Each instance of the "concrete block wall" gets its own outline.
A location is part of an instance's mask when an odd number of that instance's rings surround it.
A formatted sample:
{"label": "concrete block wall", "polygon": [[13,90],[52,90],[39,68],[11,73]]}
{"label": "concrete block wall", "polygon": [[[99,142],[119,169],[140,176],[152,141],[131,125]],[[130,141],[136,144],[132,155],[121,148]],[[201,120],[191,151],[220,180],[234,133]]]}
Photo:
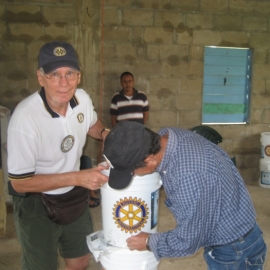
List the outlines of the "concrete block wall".
{"label": "concrete block wall", "polygon": [[[0,69],[1,85],[0,89],[1,105],[8,107],[12,110],[17,103],[23,98],[36,91],[39,87],[36,79],[37,59],[38,51],[43,42],[59,38],[72,41],[74,37],[69,33],[74,31],[74,23],[70,22],[74,19],[73,7],[70,1],[61,1],[65,3],[59,4],[55,1],[2,1],[1,0],[0,5]],[[55,16],[56,13],[62,14],[59,16]],[[64,19],[65,15],[68,18]]]}
{"label": "concrete block wall", "polygon": [[[99,60],[99,33],[100,5],[100,1],[80,0],[38,0],[34,1],[30,0],[21,1],[21,0],[8,1],[0,0],[0,77],[1,81],[0,94],[0,105],[8,108],[12,111],[18,102],[32,93],[40,89],[36,76],[37,64],[37,58],[40,47],[45,43],[50,41],[57,40],[67,41],[73,44],[79,55],[83,75],[80,87],[84,88],[93,98],[97,110],[99,110],[99,96],[97,94],[99,79],[99,65],[97,64]],[[88,154],[94,157],[98,155],[100,143],[93,140],[88,140],[86,149],[89,146]]]}
{"label": "concrete block wall", "polygon": [[109,104],[111,95],[120,89],[119,77],[122,72],[129,71],[135,75],[135,86],[146,93],[149,99],[150,106],[149,127],[156,130],[163,126],[176,126],[188,129],[201,124],[203,76],[203,55],[205,46],[244,47],[253,49],[253,56],[250,123],[243,125],[218,125],[212,126],[223,136],[223,141],[220,145],[231,157],[235,156],[238,169],[247,183],[258,183],[259,175],[259,163],[261,147],[260,134],[270,130],[269,124],[270,120],[270,82],[269,55],[270,41],[269,22],[270,2],[252,0],[248,1],[222,0],[195,0],[187,1],[177,0],[125,1],[107,0],[104,6],[104,40],[100,41],[104,43],[104,91],[103,116],[109,113]]}
{"label": "concrete block wall", "polygon": [[[0,6],[0,76],[2,83],[0,90],[0,104],[11,109],[16,103],[39,88],[35,77],[38,50],[45,41],[58,39],[70,41],[78,51],[83,71],[83,80],[81,85],[91,96],[101,119],[106,125],[110,126],[109,106],[112,95],[120,90],[119,77],[122,72],[129,71],[135,75],[135,86],[147,94],[150,105],[149,127],[156,131],[163,126],[175,126],[189,129],[201,123],[204,47],[209,45],[220,46],[253,48],[253,56],[250,123],[243,125],[226,125],[212,126],[223,136],[223,142],[219,145],[231,156],[235,156],[238,169],[247,183],[255,183],[259,180],[260,136],[262,132],[269,131],[270,104],[270,70],[269,55],[270,39],[269,24],[270,2],[265,0],[188,0],[149,0],[145,1],[133,0],[43,0],[34,1],[26,0],[2,1]],[[100,143],[92,140],[88,140],[85,150],[95,161],[99,161]]]}

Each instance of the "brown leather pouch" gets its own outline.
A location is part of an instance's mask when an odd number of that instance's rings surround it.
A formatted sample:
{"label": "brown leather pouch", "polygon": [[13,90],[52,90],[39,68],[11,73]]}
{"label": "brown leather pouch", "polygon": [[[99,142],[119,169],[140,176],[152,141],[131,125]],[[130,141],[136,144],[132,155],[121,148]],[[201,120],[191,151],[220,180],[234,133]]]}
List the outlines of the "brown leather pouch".
{"label": "brown leather pouch", "polygon": [[85,209],[88,205],[89,195],[89,190],[82,187],[76,186],[70,191],[66,193],[57,195],[47,194],[41,193],[42,201],[50,219],[54,222],[61,225],[66,225],[74,221],[80,217],[83,213]]}

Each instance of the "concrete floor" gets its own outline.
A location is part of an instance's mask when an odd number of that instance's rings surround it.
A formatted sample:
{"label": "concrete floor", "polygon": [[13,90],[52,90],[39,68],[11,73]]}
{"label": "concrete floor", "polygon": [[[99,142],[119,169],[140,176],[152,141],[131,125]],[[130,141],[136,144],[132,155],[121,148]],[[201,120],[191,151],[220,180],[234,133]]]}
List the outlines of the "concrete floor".
{"label": "concrete floor", "polygon": [[[10,212],[7,217],[7,229],[6,236],[0,240],[0,270],[20,270],[20,259],[21,249],[18,243],[14,226],[12,214]],[[264,232],[265,239],[269,247],[270,245],[270,189],[263,188],[258,186],[248,186],[249,190],[257,212],[257,220],[259,224]],[[204,261],[202,255],[203,250],[202,249],[191,257],[174,259],[162,259],[159,265],[159,270],[176,270],[180,269],[191,270],[196,270],[207,269]],[[175,225],[174,219],[172,215],[165,206],[163,202],[165,198],[165,194],[163,189],[160,190],[160,202],[159,210],[160,212],[158,226],[158,231],[164,231],[173,228]],[[101,213],[101,207],[90,209],[94,224],[95,231],[101,230],[102,226]],[[96,262],[93,257],[91,263],[89,270],[101,270],[101,264]],[[265,270],[270,270],[270,258],[268,255]],[[59,270],[63,270],[63,260],[59,258]]]}

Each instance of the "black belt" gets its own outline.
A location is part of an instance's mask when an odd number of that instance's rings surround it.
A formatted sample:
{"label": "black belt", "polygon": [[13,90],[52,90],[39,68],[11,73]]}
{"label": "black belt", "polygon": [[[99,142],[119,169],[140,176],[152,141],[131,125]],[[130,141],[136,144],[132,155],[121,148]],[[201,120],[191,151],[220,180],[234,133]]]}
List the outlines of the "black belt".
{"label": "black belt", "polygon": [[255,226],[253,226],[246,234],[235,241],[233,243],[237,241],[240,241],[238,242],[243,243],[245,238],[252,232]]}
{"label": "black belt", "polygon": [[232,244],[236,242],[238,242],[243,243],[246,237],[252,232],[255,227],[255,224],[250,230],[241,237],[240,237],[236,240],[227,244],[222,245],[210,246],[213,248],[224,246]]}

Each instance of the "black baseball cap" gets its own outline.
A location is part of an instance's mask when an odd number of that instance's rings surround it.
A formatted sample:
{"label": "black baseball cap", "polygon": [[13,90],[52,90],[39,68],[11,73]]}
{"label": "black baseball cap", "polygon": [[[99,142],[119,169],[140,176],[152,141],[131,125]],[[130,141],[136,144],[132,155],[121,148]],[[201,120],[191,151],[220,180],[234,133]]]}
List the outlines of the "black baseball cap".
{"label": "black baseball cap", "polygon": [[38,68],[43,68],[45,74],[49,73],[58,68],[63,67],[70,67],[80,71],[80,68],[78,58],[76,52],[72,46],[72,45],[66,42],[62,41],[55,41],[44,44],[40,49],[38,59]]}
{"label": "black baseball cap", "polygon": [[111,188],[118,189],[123,189],[127,187],[130,183],[132,179],[134,170],[136,165],[143,161],[146,156],[150,147],[150,135],[143,124],[131,121],[121,121],[113,127],[110,132],[107,136],[104,143],[104,154],[109,160],[113,166],[110,170],[109,180],[108,183]]}

